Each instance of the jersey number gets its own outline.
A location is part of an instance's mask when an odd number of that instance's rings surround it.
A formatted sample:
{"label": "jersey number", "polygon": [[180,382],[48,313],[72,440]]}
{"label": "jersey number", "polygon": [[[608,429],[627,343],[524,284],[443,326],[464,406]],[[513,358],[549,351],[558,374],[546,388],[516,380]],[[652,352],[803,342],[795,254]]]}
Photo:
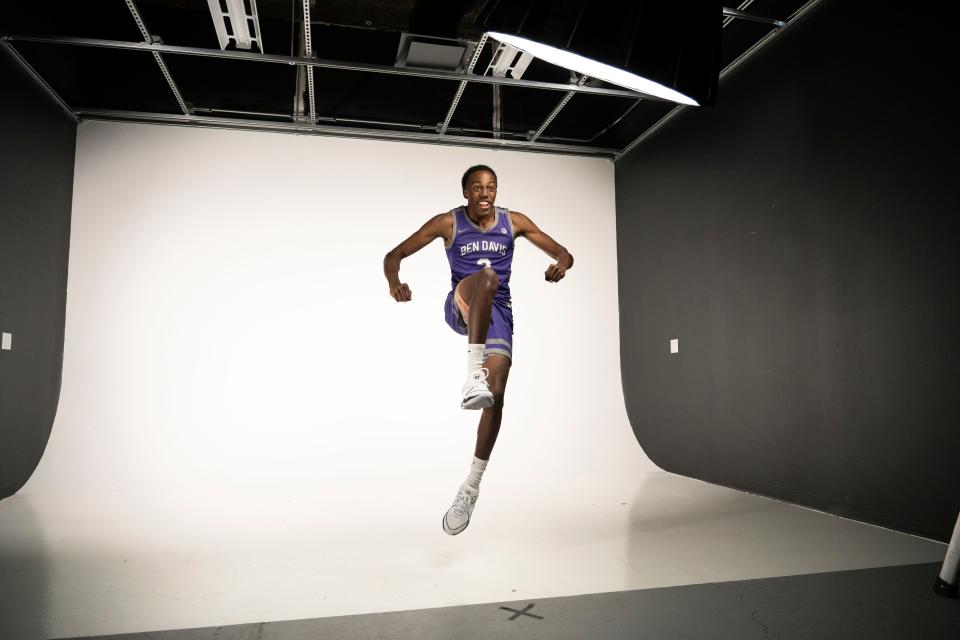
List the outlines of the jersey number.
{"label": "jersey number", "polygon": [[485,258],[482,258],[477,260],[476,264],[480,265],[486,268],[492,268],[490,260]]}

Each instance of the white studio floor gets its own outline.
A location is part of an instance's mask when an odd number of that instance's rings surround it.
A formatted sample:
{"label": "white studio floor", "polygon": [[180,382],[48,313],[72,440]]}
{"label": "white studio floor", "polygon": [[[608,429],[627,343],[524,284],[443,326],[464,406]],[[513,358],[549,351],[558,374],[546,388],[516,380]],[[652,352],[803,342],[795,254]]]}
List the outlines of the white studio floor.
{"label": "white studio floor", "polygon": [[366,501],[336,508],[308,493],[259,495],[111,494],[51,498],[26,491],[0,503],[0,637],[5,639],[66,637],[283,620],[482,603],[941,561],[945,545],[661,472],[646,472],[629,479],[596,477],[592,482],[559,486],[533,479],[529,486],[507,486],[488,472],[472,525],[460,536],[449,538],[439,528],[451,482],[421,488],[420,509],[393,509],[388,488]]}

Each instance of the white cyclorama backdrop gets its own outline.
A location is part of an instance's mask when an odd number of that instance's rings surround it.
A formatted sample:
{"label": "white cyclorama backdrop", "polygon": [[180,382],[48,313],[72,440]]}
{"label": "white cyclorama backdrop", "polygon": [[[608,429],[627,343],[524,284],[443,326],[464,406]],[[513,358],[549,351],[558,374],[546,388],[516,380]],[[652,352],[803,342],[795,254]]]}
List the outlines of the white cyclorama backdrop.
{"label": "white cyclorama backdrop", "polygon": [[[849,523],[660,473],[641,451],[626,418],[620,382],[613,166],[607,160],[384,142],[87,121],[78,132],[62,393],[48,449],[29,485],[3,505],[12,522],[1,541],[30,561],[20,563],[7,601],[19,614],[0,618],[0,635],[13,624],[13,637],[75,637],[481,603],[532,602],[537,598],[862,567],[890,561],[926,562],[940,547],[893,555],[889,533],[865,526],[853,537]],[[444,325],[442,304],[449,288],[449,271],[440,240],[403,262],[401,276],[413,290],[413,301],[402,305],[390,299],[382,272],[382,256],[431,216],[461,204],[460,174],[476,162],[490,164],[500,173],[499,203],[527,214],[574,253],[576,265],[560,284],[543,282],[549,258],[520,238],[514,260],[515,345],[503,425],[469,529],[455,538],[444,535],[440,522],[471,462],[478,413],[459,410],[459,392],[465,373],[465,340]]]}
{"label": "white cyclorama backdrop", "polygon": [[[186,627],[498,601],[522,594],[542,596],[618,590],[636,583],[623,564],[630,527],[626,506],[646,474],[656,469],[639,448],[626,417],[620,379],[613,165],[607,160],[424,145],[90,121],[78,129],[68,286],[63,382],[58,412],[45,456],[22,493],[37,506],[46,544],[87,560],[55,575],[49,591],[70,602],[75,591],[122,594],[122,607],[112,599],[86,605],[96,625],[72,627],[70,614],[50,624],[68,635]],[[560,284],[543,281],[550,258],[522,238],[517,241],[512,282],[515,318],[514,364],[507,390],[503,424],[470,529],[453,539],[441,532],[441,521],[472,461],[478,413],[459,409],[466,340],[445,326],[442,306],[451,282],[441,240],[402,262],[400,277],[412,287],[412,302],[394,302],[382,272],[383,255],[433,216],[463,203],[460,177],[468,165],[487,163],[499,172],[499,204],[525,213],[572,252],[577,264]],[[559,553],[581,565],[561,578],[554,571]],[[156,593],[194,594],[196,604],[185,608],[179,597],[161,604]],[[597,531],[595,540],[570,526],[581,521]],[[525,514],[536,514],[523,531],[516,527]]]}
{"label": "white cyclorama backdrop", "polygon": [[624,409],[619,364],[613,165],[607,160],[400,143],[111,123],[86,123],[79,127],[71,238],[63,383],[60,405],[47,452],[26,490],[69,492],[142,489],[189,493],[197,489],[307,491],[323,501],[351,504],[388,487],[398,502],[422,503],[421,484],[438,485],[451,499],[471,460],[478,413],[459,410],[459,392],[465,376],[465,339],[452,332],[443,321],[443,302],[451,282],[441,239],[401,263],[401,279],[412,287],[413,301],[400,304],[389,297],[382,257],[430,217],[464,203],[459,179],[468,166],[485,162],[499,173],[498,204],[525,213],[572,252],[577,263],[561,283],[545,283],[543,273],[552,260],[523,238],[517,241],[512,282],[515,318],[514,362],[507,390],[502,430],[488,473],[520,491],[530,482],[573,483],[603,474],[654,470],[634,439]]}

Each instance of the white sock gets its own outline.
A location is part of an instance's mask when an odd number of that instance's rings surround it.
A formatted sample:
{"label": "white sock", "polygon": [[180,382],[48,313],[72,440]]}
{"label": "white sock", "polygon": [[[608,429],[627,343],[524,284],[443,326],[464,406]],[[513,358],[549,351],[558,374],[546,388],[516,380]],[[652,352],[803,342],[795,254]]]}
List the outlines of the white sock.
{"label": "white sock", "polygon": [[482,367],[483,363],[484,348],[485,344],[468,344],[467,355],[467,372],[468,376]]}
{"label": "white sock", "polygon": [[479,490],[480,481],[489,461],[487,460],[482,460],[474,456],[470,473],[464,484],[475,491]]}

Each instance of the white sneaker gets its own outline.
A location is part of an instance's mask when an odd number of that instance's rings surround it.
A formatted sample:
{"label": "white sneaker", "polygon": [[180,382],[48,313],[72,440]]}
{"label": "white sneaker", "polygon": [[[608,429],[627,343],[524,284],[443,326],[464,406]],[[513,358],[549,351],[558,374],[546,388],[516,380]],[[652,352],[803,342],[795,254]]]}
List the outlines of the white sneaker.
{"label": "white sneaker", "polygon": [[465,530],[469,523],[471,515],[478,497],[479,492],[466,485],[462,485],[459,489],[453,505],[449,508],[444,516],[442,524],[444,532],[450,535],[456,535]]}
{"label": "white sneaker", "polygon": [[480,368],[473,372],[468,378],[462,389],[463,398],[461,404],[461,409],[483,409],[492,406],[495,402],[486,380],[489,371],[485,368]]}

